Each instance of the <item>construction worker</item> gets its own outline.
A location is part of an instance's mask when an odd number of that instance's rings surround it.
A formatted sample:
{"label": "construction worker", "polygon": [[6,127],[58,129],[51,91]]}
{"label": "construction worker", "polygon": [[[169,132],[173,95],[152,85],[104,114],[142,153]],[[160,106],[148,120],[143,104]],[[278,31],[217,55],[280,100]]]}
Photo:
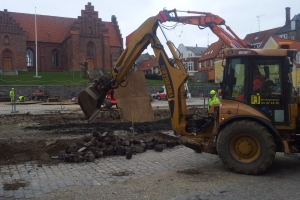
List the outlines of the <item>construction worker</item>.
{"label": "construction worker", "polygon": [[253,93],[259,93],[264,82],[264,78],[265,78],[260,72],[258,67],[256,65],[253,69]]}
{"label": "construction worker", "polygon": [[213,104],[218,103],[221,101],[216,97],[216,91],[215,90],[211,90],[210,93],[210,98],[208,102],[208,110]]}
{"label": "construction worker", "polygon": [[[256,94],[261,92],[262,87],[265,81],[265,77],[260,73],[258,66],[255,66],[253,69],[253,89],[252,94]],[[244,93],[241,94],[235,98],[237,99],[235,100],[244,101]]]}
{"label": "construction worker", "polygon": [[9,94],[10,94],[11,103],[13,103],[14,99],[14,88],[12,88]]}
{"label": "construction worker", "polygon": [[21,102],[25,101],[25,97],[21,95],[19,97],[20,102]]}

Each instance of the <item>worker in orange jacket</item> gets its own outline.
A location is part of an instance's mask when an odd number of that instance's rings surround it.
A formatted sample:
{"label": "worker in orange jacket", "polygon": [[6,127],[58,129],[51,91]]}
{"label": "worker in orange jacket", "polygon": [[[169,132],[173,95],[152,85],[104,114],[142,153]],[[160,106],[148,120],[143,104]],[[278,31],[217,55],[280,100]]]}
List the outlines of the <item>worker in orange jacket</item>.
{"label": "worker in orange jacket", "polygon": [[[255,66],[253,69],[253,92],[252,92],[253,94],[260,93],[260,91],[264,83],[264,81],[265,77],[260,73],[258,66]],[[238,96],[237,95],[236,100],[238,100],[243,101],[244,99],[244,94],[242,94]]]}
{"label": "worker in orange jacket", "polygon": [[259,72],[259,68],[256,66],[255,68],[254,66],[253,73],[253,93],[259,93],[264,82],[264,76]]}

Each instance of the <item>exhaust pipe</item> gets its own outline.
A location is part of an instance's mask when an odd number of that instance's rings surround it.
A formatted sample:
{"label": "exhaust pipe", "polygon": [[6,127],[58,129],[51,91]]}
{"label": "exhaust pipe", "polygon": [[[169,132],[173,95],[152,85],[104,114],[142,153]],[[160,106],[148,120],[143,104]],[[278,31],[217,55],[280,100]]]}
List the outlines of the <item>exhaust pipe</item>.
{"label": "exhaust pipe", "polygon": [[78,102],[81,108],[89,122],[90,122],[97,116],[100,111],[101,110],[99,110],[106,97],[107,93],[111,88],[110,83],[110,78],[106,77],[102,77],[100,78],[95,80],[94,84],[89,86],[83,91],[78,95]]}

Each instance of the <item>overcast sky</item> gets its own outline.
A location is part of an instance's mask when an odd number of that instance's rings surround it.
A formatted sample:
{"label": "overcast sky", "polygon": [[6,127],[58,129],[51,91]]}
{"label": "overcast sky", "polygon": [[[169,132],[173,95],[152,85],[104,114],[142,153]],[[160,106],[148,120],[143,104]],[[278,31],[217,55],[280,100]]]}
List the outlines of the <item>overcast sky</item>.
{"label": "overcast sky", "polygon": [[[34,14],[36,9],[36,14],[74,18],[76,18],[81,15],[81,11],[89,1],[94,7],[95,11],[98,11],[98,17],[105,21],[111,21],[111,16],[115,14],[125,43],[125,37],[137,28],[148,18],[156,15],[164,8],[169,10],[174,9],[188,11],[186,10],[208,12],[222,17],[231,28],[242,40],[247,34],[269,29],[280,27],[284,25],[286,20],[285,7],[291,7],[291,18],[295,15],[300,13],[300,4],[294,0],[253,0],[249,1],[243,0],[151,0],[96,0],[92,1],[84,0],[53,0],[49,1],[43,0],[0,0],[0,10],[8,9],[8,11],[14,12]],[[182,42],[185,46],[193,46],[197,45],[205,48],[207,45],[217,41],[219,39],[207,28],[201,31],[198,27],[190,25],[182,25],[171,31],[165,30],[168,39],[174,43],[176,47]],[[162,43],[165,44],[165,40],[158,29],[158,35]],[[154,54],[150,47],[145,51]],[[189,14],[179,13],[182,16]],[[167,23],[167,25],[171,25],[175,23]]]}

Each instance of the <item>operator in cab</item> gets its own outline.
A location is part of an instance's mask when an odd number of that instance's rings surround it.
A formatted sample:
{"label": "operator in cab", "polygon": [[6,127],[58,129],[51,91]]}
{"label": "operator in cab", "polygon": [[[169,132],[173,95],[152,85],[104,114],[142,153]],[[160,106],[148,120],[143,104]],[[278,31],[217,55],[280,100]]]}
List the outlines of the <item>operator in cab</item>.
{"label": "operator in cab", "polygon": [[258,66],[255,66],[253,70],[253,93],[259,93],[261,89],[264,82],[264,77],[260,72]]}
{"label": "operator in cab", "polygon": [[[253,89],[252,94],[255,94],[260,93],[262,87],[264,83],[265,77],[260,73],[259,68],[260,67],[256,66],[253,69]],[[235,100],[244,101],[244,93],[241,94],[235,98],[237,99]]]}
{"label": "operator in cab", "polygon": [[211,90],[210,93],[210,98],[208,102],[208,109],[210,109],[210,108],[213,104],[221,102],[220,101],[219,99],[216,95],[216,91],[215,90]]}

